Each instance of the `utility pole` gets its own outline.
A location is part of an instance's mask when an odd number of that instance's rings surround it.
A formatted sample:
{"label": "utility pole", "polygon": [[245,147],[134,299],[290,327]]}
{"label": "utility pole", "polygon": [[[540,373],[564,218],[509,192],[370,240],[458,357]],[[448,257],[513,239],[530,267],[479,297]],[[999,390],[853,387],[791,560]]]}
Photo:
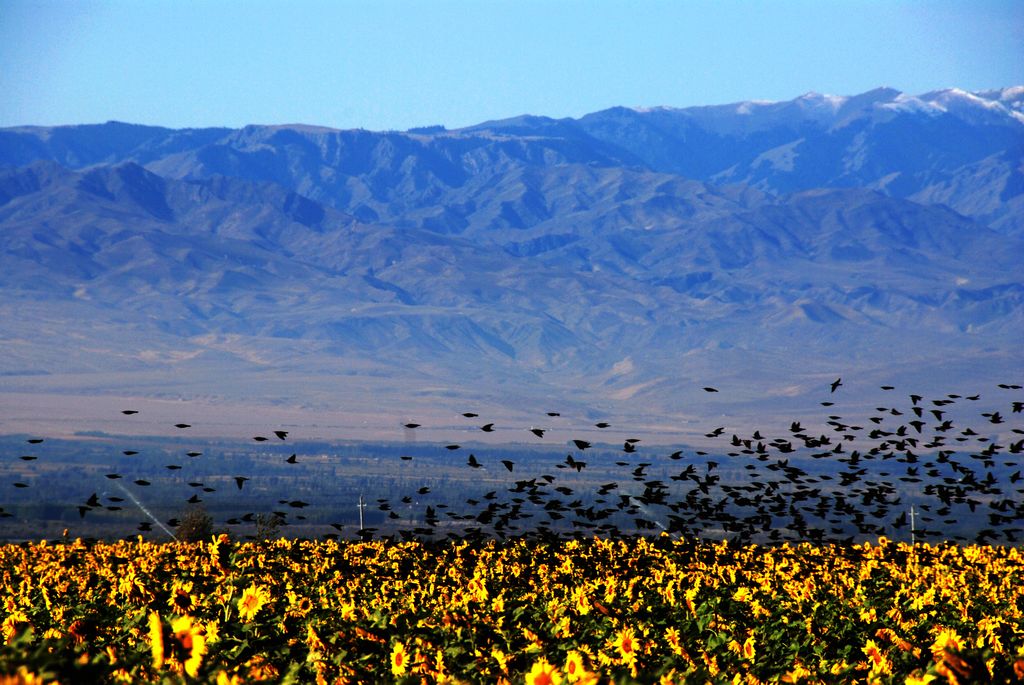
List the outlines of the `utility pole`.
{"label": "utility pole", "polygon": [[359,513],[359,531],[362,532],[364,528],[364,510],[366,505],[362,494],[360,494],[358,503]]}
{"label": "utility pole", "polygon": [[916,544],[915,533],[916,533],[915,522],[915,510],[913,504],[911,504],[910,511],[910,521],[911,539],[912,545]]}

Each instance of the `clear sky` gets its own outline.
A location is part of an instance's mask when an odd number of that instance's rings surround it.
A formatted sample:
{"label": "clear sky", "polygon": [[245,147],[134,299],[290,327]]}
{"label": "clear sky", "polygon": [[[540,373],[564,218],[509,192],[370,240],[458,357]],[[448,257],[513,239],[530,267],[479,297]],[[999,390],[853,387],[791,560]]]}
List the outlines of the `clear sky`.
{"label": "clear sky", "polygon": [[945,87],[978,90],[1024,83],[1024,0],[809,1],[535,1],[531,0],[299,2],[201,0],[0,0],[0,125],[93,123],[114,120],[174,127],[239,126],[249,123],[311,123],[341,128],[398,129],[441,123],[451,128],[526,113],[573,117],[615,105],[635,106],[716,104],[748,99],[786,100],[811,90],[833,94],[855,94],[884,84],[914,94]]}

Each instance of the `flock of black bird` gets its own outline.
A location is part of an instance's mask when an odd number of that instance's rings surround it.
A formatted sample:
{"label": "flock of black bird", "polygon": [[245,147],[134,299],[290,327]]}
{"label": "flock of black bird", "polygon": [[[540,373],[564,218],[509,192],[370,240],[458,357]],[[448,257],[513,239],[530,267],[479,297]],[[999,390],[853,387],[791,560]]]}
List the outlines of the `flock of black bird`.
{"label": "flock of black bird", "polygon": [[[571,438],[566,455],[541,474],[523,473],[518,460],[465,456],[465,468],[504,477],[477,480],[498,487],[468,498],[457,507],[447,502],[431,501],[429,484],[370,502],[390,525],[353,531],[363,539],[385,534],[407,539],[578,536],[623,536],[666,533],[672,536],[768,543],[784,541],[843,542],[883,535],[922,541],[942,539],[985,544],[1017,544],[1024,535],[1024,430],[1006,424],[1008,419],[1024,412],[1024,402],[1014,398],[1022,385],[998,384],[997,410],[973,413],[968,409],[981,395],[901,396],[892,385],[880,387],[895,400],[874,408],[862,426],[829,414],[826,432],[816,435],[795,420],[784,434],[769,437],[757,430],[741,435],[719,426],[704,433],[711,446],[701,450],[681,449],[665,454],[641,446],[640,438],[626,438],[619,449]],[[300,499],[281,500],[274,514],[277,525],[306,520],[302,511],[311,504]],[[108,496],[106,505],[95,492],[76,506],[82,519],[96,510],[118,508],[125,498]],[[198,504],[217,490],[196,479],[186,504]],[[460,416],[484,433],[494,433],[496,425],[467,410]],[[158,521],[152,516],[138,525],[140,532],[152,531],[155,524],[170,534],[180,520]],[[256,442],[289,441],[289,431],[275,430],[251,438]],[[984,419],[985,432],[957,423],[964,413]],[[251,512],[226,520],[227,525],[252,525],[261,515]],[[253,474],[231,476],[239,492],[260,475]],[[966,518],[985,520],[967,534],[957,532]],[[333,539],[353,528],[350,524],[330,523]],[[442,447],[450,457],[470,450],[453,442]],[[548,428],[526,428],[537,440],[544,440]],[[301,468],[302,459],[294,452],[282,461]],[[151,479],[125,480],[140,489],[152,485]],[[844,386],[840,378],[829,385],[829,398]],[[409,432],[422,426],[417,421],[402,423]],[[613,427],[605,420],[592,425],[600,430]],[[121,473],[108,473],[107,480],[122,481]],[[192,425],[178,422],[174,428],[185,432]],[[45,440],[33,436],[26,441],[36,446]],[[545,415],[550,422],[561,415],[552,410]],[[181,470],[182,464],[167,464],[166,470]],[[190,450],[187,457],[200,458],[203,452]],[[21,461],[35,461],[35,455],[22,455]],[[125,456],[138,455],[138,450],[122,450]],[[135,499],[119,481],[123,494]],[[12,516],[0,505],[0,516]],[[18,480],[13,488],[30,487]],[[124,416],[140,412],[126,408]]]}

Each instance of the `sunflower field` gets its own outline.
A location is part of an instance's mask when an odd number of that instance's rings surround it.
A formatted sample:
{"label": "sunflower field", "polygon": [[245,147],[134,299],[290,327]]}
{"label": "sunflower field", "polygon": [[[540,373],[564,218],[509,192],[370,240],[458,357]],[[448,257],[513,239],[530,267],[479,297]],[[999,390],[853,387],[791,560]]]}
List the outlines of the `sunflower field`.
{"label": "sunflower field", "polygon": [[3,590],[0,682],[415,683],[645,683],[1024,682],[1024,555],[1013,547],[904,544],[882,539],[855,545],[788,544],[764,546],[648,538],[480,542],[380,541],[362,542],[282,540],[236,543],[222,535],[205,542],[27,543],[0,547]]}

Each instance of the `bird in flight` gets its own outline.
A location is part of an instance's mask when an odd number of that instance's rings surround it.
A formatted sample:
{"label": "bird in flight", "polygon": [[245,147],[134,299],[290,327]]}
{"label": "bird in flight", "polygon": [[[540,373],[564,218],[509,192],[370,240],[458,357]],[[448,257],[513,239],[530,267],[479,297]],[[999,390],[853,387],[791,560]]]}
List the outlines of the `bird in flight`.
{"label": "bird in flight", "polygon": [[831,383],[830,388],[831,386],[831,390],[830,392],[834,393],[838,387],[842,386],[841,378],[837,378],[836,380]]}

